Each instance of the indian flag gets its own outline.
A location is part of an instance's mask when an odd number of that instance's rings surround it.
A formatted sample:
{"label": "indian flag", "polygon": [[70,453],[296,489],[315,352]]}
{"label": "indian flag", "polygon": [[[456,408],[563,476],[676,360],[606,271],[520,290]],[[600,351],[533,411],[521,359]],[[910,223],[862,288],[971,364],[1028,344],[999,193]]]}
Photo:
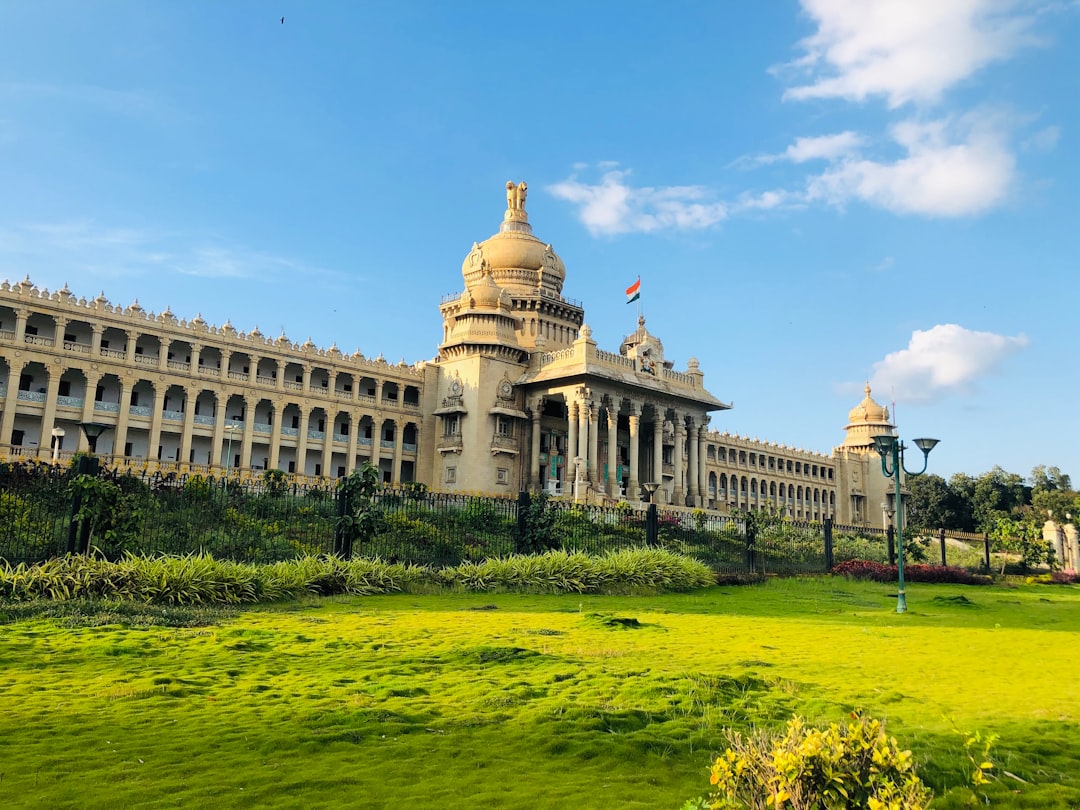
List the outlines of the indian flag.
{"label": "indian flag", "polygon": [[641,284],[640,277],[630,286],[626,289],[627,301],[628,304],[638,300],[640,297],[640,290]]}

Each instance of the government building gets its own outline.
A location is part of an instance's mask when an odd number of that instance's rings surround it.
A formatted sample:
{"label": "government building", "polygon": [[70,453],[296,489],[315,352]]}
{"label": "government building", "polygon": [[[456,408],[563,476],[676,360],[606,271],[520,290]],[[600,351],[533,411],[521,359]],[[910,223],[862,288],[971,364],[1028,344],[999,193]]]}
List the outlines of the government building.
{"label": "government building", "polygon": [[843,442],[829,456],[721,432],[710,425],[726,421],[730,406],[705,388],[705,375],[694,357],[679,371],[644,320],[611,351],[599,348],[580,304],[562,295],[567,269],[551,245],[533,235],[526,211],[527,185],[506,183],[506,211],[495,235],[472,245],[462,264],[464,291],[441,301],[442,340],[434,359],[408,365],[293,341],[192,319],[113,304],[103,295],[88,301],[65,288],[51,292],[25,281],[0,284],[0,458],[65,459],[88,446],[80,423],[107,425],[96,451],[113,466],[138,472],[169,472],[250,478],[272,468],[303,477],[336,478],[370,462],[387,482],[421,481],[434,490],[511,494],[523,489],[594,502],[642,502],[655,483],[657,503],[724,511],[774,505],[794,519],[882,527],[890,489],[873,446],[873,435],[895,432],[887,410],[867,395],[850,413]]}

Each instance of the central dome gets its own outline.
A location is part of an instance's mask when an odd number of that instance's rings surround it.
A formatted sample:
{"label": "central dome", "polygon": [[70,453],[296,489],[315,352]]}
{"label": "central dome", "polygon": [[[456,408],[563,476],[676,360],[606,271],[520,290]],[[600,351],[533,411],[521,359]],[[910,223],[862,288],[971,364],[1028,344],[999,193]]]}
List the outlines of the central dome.
{"label": "central dome", "polygon": [[566,273],[565,266],[550,244],[546,244],[534,236],[525,211],[526,183],[517,185],[507,182],[507,209],[498,232],[482,243],[475,243],[463,262],[462,271],[467,287],[476,282],[486,269],[496,284],[511,294],[534,294],[545,291],[557,297],[561,296],[561,292]]}

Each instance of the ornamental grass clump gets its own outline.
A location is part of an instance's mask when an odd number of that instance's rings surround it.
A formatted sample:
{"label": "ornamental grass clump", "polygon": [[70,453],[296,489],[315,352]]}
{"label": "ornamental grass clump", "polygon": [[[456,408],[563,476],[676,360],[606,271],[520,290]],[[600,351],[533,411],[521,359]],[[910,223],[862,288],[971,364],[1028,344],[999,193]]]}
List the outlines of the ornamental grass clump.
{"label": "ornamental grass clump", "polygon": [[715,761],[710,770],[711,791],[708,798],[688,803],[683,810],[735,810],[740,807],[755,810],[830,810],[844,808],[867,808],[871,810],[919,810],[928,807],[932,794],[916,773],[911,752],[900,749],[895,739],[886,736],[882,722],[854,712],[850,723],[842,724],[833,723],[825,729],[807,727],[799,717],[791,720],[782,736],[731,734],[729,747]]}

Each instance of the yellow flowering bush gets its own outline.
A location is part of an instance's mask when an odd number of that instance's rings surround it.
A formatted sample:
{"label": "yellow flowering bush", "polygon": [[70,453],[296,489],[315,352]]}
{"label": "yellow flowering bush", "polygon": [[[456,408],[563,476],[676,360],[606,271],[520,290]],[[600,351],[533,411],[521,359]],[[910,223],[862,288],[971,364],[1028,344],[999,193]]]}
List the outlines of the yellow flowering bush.
{"label": "yellow flowering bush", "polygon": [[911,752],[900,749],[895,739],[886,735],[882,723],[857,712],[847,724],[834,723],[824,729],[806,727],[800,717],[791,720],[782,736],[732,734],[728,748],[715,761],[710,770],[711,791],[709,797],[686,807],[725,810],[748,808],[764,810],[798,810],[866,807],[872,810],[917,810],[928,807],[932,794],[916,774]]}

